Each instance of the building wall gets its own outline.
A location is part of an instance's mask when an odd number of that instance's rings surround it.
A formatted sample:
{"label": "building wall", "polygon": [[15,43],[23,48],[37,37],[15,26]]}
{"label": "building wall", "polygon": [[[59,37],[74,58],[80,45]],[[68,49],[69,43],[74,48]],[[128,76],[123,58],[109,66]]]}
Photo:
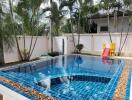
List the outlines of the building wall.
{"label": "building wall", "polygon": [[[123,31],[125,34],[128,30],[129,20],[129,18],[128,17],[124,17],[124,20],[123,17],[119,17],[117,20],[116,25],[117,23],[117,27],[116,28],[114,22],[115,24],[113,16],[112,18],[111,18],[110,19],[110,24],[109,28],[111,33],[117,33],[118,32],[119,33]],[[100,33],[102,33],[102,32],[100,32],[100,27],[103,26],[108,26],[108,22],[107,18],[97,18],[99,19],[94,19],[94,20],[97,25],[97,32]],[[132,28],[130,28],[130,30],[128,31],[132,32]],[[108,32],[104,32],[103,33],[107,33]],[[130,27],[132,27],[132,23],[131,26]],[[123,18],[123,22],[122,20]],[[122,29],[123,26],[123,30]]]}

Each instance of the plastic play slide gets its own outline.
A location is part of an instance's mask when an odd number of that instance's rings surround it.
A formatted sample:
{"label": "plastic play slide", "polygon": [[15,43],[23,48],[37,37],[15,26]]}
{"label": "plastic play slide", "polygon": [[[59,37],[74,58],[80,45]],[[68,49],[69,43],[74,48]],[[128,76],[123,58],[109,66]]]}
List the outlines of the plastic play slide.
{"label": "plastic play slide", "polygon": [[102,58],[109,58],[110,54],[110,48],[104,48],[102,55]]}

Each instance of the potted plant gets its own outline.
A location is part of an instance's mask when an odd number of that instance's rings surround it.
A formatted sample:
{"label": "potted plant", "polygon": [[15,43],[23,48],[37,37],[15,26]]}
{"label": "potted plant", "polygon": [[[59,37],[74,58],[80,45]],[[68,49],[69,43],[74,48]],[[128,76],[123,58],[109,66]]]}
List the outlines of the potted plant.
{"label": "potted plant", "polygon": [[76,47],[76,51],[74,52],[79,53],[80,53],[84,46],[82,45],[84,44],[77,44]]}

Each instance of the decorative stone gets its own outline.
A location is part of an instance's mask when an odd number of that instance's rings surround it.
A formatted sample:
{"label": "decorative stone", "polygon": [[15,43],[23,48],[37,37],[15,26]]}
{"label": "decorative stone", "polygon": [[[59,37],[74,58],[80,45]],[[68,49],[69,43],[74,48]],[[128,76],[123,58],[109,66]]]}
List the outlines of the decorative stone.
{"label": "decorative stone", "polygon": [[124,100],[125,99],[126,89],[128,81],[129,72],[130,68],[130,63],[126,61],[126,64],[123,70],[119,80],[118,85],[115,91],[113,98],[113,100]]}
{"label": "decorative stone", "polygon": [[[56,100],[54,97],[50,96],[48,96],[39,92],[35,90],[33,90],[18,83],[17,82],[13,82],[13,81],[3,77],[0,77],[0,81],[13,87],[20,90],[21,91],[29,95],[34,97],[38,100]],[[0,100],[2,100],[1,98]]]}

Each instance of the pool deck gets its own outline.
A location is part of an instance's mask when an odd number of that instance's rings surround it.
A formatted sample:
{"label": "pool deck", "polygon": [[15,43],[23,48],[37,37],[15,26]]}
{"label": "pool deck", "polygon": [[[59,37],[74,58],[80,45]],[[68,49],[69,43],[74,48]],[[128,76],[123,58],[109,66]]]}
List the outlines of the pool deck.
{"label": "pool deck", "polygon": [[29,100],[29,99],[19,94],[4,86],[0,84],[0,92],[3,96],[3,100]]}
{"label": "pool deck", "polygon": [[34,97],[35,98],[38,100],[56,100],[54,97],[50,96],[48,96],[37,91],[24,86],[18,83],[11,80],[7,79],[3,77],[0,77],[0,81],[11,86],[12,87],[13,87],[21,91],[22,92]]}

